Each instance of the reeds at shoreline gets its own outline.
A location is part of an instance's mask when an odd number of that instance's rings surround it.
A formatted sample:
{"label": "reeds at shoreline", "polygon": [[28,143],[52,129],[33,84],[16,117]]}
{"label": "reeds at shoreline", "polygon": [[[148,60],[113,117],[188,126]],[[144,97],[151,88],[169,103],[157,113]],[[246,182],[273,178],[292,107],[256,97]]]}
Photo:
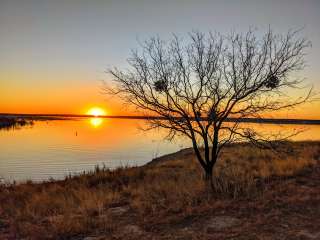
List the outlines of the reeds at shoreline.
{"label": "reeds at shoreline", "polygon": [[33,121],[32,120],[28,120],[23,118],[16,118],[4,117],[0,117],[0,130],[3,129],[8,130],[12,129],[16,129],[27,125],[33,125]]}

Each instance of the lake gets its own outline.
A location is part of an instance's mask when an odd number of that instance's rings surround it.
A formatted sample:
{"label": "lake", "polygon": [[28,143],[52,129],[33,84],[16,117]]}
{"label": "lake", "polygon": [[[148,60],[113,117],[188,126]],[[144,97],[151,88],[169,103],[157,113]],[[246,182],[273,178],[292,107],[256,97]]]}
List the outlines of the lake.
{"label": "lake", "polygon": [[[165,132],[154,130],[146,132],[139,129],[145,123],[144,120],[128,119],[110,119],[88,118],[79,120],[63,120],[35,121],[34,126],[27,126],[20,129],[12,130],[0,130],[0,178],[6,182],[31,180],[36,181],[46,180],[51,178],[58,179],[62,179],[67,175],[92,170],[98,165],[113,168],[121,166],[137,166],[142,165],[161,155],[171,153],[183,148],[192,146],[187,139],[180,138],[171,142],[164,140]],[[254,127],[262,128],[265,132],[290,131],[297,128],[306,130],[292,139],[295,140],[320,140],[320,126],[314,125],[303,126],[293,125],[253,124]]]}

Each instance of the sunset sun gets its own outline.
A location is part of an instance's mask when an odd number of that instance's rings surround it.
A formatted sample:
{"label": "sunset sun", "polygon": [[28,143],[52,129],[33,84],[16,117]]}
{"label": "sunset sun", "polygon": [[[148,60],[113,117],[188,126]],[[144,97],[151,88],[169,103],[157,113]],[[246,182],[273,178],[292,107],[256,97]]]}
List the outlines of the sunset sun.
{"label": "sunset sun", "polygon": [[106,115],[106,111],[103,109],[98,107],[94,107],[90,109],[87,111],[88,116],[89,115],[91,115],[97,117]]}

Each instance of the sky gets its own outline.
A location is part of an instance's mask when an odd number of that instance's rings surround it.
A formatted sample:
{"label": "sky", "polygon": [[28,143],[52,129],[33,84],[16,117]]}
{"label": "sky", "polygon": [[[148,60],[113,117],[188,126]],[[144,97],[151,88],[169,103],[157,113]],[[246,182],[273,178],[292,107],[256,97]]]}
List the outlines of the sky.
{"label": "sky", "polygon": [[[101,106],[111,115],[126,114],[129,110],[116,99],[108,97],[101,92],[102,80],[109,82],[111,77],[105,73],[106,69],[115,66],[122,68],[127,67],[126,60],[129,56],[130,50],[138,47],[138,42],[156,34],[165,39],[174,33],[182,36],[193,30],[208,31],[218,31],[222,33],[228,33],[232,31],[245,32],[250,27],[255,27],[263,33],[269,26],[276,32],[283,33],[291,29],[303,28],[303,35],[313,42],[306,58],[308,66],[301,74],[316,90],[320,91],[320,27],[320,0],[243,0],[199,1],[181,0],[162,1],[152,0],[146,1],[138,0],[118,1],[95,0],[0,0],[0,112],[13,113],[55,113],[84,114],[91,106]],[[301,110],[288,113],[280,117],[288,117],[320,119],[320,102],[307,105]]]}

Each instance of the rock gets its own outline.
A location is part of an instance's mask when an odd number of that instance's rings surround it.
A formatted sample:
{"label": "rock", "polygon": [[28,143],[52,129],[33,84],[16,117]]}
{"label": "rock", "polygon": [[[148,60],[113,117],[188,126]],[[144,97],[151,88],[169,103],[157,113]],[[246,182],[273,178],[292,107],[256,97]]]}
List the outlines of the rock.
{"label": "rock", "polygon": [[103,240],[107,238],[104,237],[100,237],[102,236],[98,237],[90,236],[92,237],[86,237],[82,239],[85,240]]}
{"label": "rock", "polygon": [[[136,239],[136,237],[143,236],[145,237],[148,236],[148,232],[147,234],[143,229],[142,230],[139,226],[130,224],[118,228],[118,231],[114,234],[115,239],[132,239],[132,238]],[[151,237],[150,239],[152,239]]]}
{"label": "rock", "polygon": [[117,207],[109,208],[108,211],[112,214],[117,215],[121,215],[125,213],[129,210],[129,207],[127,206],[123,206],[125,207]]}
{"label": "rock", "polygon": [[130,234],[137,235],[142,235],[143,233],[143,231],[139,226],[135,225],[128,225],[124,227],[123,231],[126,235]]}
{"label": "rock", "polygon": [[300,238],[308,240],[310,239],[311,240],[316,239],[320,239],[320,232],[315,233],[311,233],[308,231],[303,230],[299,232],[298,235]]}
{"label": "rock", "polygon": [[240,220],[239,219],[227,216],[217,216],[212,218],[207,221],[207,233],[214,233],[214,232],[223,230],[223,229],[232,227],[236,226],[240,224]]}

